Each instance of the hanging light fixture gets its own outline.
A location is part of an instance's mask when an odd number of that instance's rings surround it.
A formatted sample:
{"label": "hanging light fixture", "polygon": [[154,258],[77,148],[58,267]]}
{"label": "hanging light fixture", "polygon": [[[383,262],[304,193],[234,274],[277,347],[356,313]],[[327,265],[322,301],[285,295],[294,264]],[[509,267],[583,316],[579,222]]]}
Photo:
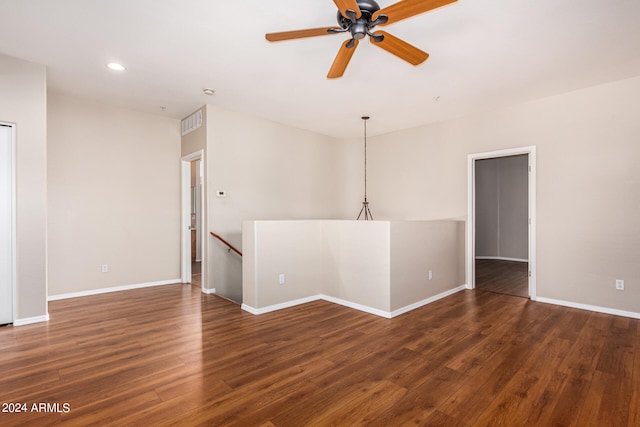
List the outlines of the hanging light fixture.
{"label": "hanging light fixture", "polygon": [[357,218],[358,221],[364,215],[363,220],[373,220],[373,217],[369,208],[369,203],[367,199],[367,130],[366,121],[371,117],[367,116],[363,116],[362,119],[364,123],[364,200],[362,204],[362,207]]}

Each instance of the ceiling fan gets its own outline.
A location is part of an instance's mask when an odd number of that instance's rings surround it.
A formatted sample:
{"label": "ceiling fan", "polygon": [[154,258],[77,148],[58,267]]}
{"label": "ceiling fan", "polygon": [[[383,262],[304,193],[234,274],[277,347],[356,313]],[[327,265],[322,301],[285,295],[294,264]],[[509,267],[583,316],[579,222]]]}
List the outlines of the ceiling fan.
{"label": "ceiling fan", "polygon": [[343,43],[326,78],[338,78],[342,76],[361,39],[368,35],[374,44],[379,47],[414,65],[418,65],[426,60],[429,54],[384,31],[373,32],[374,27],[388,25],[457,1],[458,0],[402,0],[385,8],[381,9],[377,2],[372,0],[333,0],[339,10],[337,16],[338,26],[289,31],[265,34],[266,39],[271,42],[341,33],[350,33],[352,37]]}

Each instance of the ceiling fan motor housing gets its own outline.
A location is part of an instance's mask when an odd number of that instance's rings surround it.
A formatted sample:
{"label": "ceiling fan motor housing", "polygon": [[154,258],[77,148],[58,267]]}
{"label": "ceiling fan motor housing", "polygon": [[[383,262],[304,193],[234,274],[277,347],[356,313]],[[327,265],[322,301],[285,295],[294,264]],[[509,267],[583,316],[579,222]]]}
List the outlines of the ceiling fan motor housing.
{"label": "ceiling fan motor housing", "polygon": [[361,12],[361,17],[356,19],[355,15],[346,17],[342,15],[339,10],[337,14],[337,19],[338,23],[342,28],[351,32],[353,38],[357,40],[362,39],[367,35],[371,33],[370,29],[376,25],[377,23],[372,24],[372,17],[374,13],[380,10],[380,7],[376,1],[372,0],[358,0],[357,4]]}

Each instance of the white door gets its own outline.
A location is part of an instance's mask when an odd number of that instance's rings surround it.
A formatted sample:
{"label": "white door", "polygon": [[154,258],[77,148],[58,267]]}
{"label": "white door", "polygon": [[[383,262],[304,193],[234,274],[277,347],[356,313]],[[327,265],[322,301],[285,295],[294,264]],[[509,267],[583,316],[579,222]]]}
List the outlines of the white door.
{"label": "white door", "polygon": [[13,193],[12,128],[8,126],[0,124],[0,325],[13,322]]}

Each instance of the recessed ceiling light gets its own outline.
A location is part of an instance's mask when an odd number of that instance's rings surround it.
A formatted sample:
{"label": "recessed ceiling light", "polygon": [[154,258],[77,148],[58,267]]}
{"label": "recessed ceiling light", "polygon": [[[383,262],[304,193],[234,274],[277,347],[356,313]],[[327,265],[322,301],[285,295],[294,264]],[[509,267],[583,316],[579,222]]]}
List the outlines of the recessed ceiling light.
{"label": "recessed ceiling light", "polygon": [[127,69],[122,65],[118,63],[112,62],[113,63],[108,63],[107,66],[110,69],[116,71],[123,71]]}
{"label": "recessed ceiling light", "polygon": [[202,90],[205,95],[207,95],[211,96],[215,94],[215,90],[210,88],[206,88]]}

